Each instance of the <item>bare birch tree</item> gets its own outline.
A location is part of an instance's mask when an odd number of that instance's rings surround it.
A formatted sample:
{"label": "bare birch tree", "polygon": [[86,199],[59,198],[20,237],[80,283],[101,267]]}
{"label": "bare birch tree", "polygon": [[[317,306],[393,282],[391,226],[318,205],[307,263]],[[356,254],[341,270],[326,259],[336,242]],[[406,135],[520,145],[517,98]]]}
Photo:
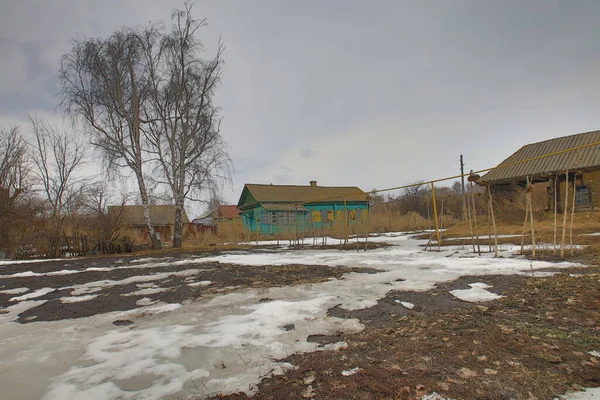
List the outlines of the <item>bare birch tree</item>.
{"label": "bare birch tree", "polygon": [[145,119],[149,121],[147,135],[153,155],[158,164],[157,171],[162,180],[171,190],[175,206],[175,224],[173,240],[173,248],[182,248],[183,220],[183,212],[186,199],[194,199],[192,195],[199,196],[202,192],[215,193],[223,182],[230,181],[231,161],[227,153],[225,144],[220,133],[220,123],[219,108],[214,105],[213,97],[221,79],[223,46],[220,41],[215,56],[209,60],[201,58],[204,49],[200,41],[195,36],[200,28],[206,25],[205,20],[197,20],[192,17],[192,3],[186,3],[184,10],[174,10],[172,17],[172,31],[162,37],[159,51],[152,52],[152,41],[146,40],[145,48],[148,53],[159,54],[156,58],[148,55],[148,59],[158,60],[158,63],[150,63],[151,95],[152,107],[146,109]]}
{"label": "bare birch tree", "polygon": [[6,252],[10,257],[12,252],[11,239],[11,235],[12,217],[14,216],[15,206],[20,198],[25,194],[28,183],[29,174],[30,170],[27,158],[27,145],[20,133],[17,127],[0,129],[0,250]]}
{"label": "bare birch tree", "polygon": [[50,206],[51,216],[56,217],[62,216],[66,207],[78,196],[82,188],[83,179],[75,176],[76,171],[85,164],[85,146],[81,139],[73,133],[60,131],[55,127],[40,119],[30,118],[35,141],[33,148],[35,172],[42,187],[43,196]]}
{"label": "bare birch tree", "polygon": [[85,163],[85,146],[80,137],[71,132],[61,131],[43,120],[30,117],[31,124],[34,140],[32,152],[33,156],[34,172],[41,187],[42,196],[50,209],[49,221],[51,256],[55,257],[59,256],[64,219],[75,212],[82,196],[83,178],[75,176],[77,172]]}
{"label": "bare birch tree", "polygon": [[62,57],[59,75],[62,97],[62,105],[68,115],[83,121],[91,128],[93,144],[101,150],[106,160],[109,171],[118,171],[122,169],[130,169],[136,178],[143,207],[145,221],[154,249],[161,248],[161,243],[152,223],[144,172],[146,158],[141,118],[143,109],[148,101],[149,82],[148,75],[149,69],[140,38],[144,37],[148,42],[158,37],[158,32],[153,25],[141,32],[131,29],[117,31],[107,38],[74,40],[72,51]]}

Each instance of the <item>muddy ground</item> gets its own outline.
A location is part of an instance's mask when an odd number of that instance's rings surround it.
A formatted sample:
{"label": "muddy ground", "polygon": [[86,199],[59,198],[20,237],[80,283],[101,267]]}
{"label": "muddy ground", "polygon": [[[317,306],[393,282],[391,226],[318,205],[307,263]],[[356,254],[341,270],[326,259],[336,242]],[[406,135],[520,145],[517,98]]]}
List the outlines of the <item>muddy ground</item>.
{"label": "muddy ground", "polygon": [[[566,269],[551,277],[527,276],[465,276],[455,281],[441,284],[429,292],[391,292],[375,306],[365,310],[345,311],[336,306],[328,311],[332,316],[358,318],[367,326],[365,330],[357,334],[334,336],[313,336],[308,339],[322,344],[343,341],[348,342],[348,348],[332,352],[318,352],[295,355],[283,360],[296,366],[284,375],[265,379],[260,384],[255,399],[415,399],[435,392],[447,398],[462,399],[552,399],[571,390],[600,386],[600,352],[600,328],[600,267]],[[483,303],[465,303],[448,294],[449,289],[466,289],[472,282],[484,282],[494,287],[490,291],[503,295],[501,299]],[[215,397],[223,399],[247,399],[245,393]],[[416,306],[409,311],[395,300],[411,302]],[[359,371],[344,377],[343,370],[346,374],[357,367]]]}
{"label": "muddy ground", "polygon": [[[350,268],[313,265],[259,266],[253,267],[215,263],[203,263],[202,257],[190,259],[190,255],[169,257],[154,257],[139,259],[134,257],[116,258],[89,258],[6,265],[0,267],[0,291],[27,287],[28,292],[16,294],[0,294],[0,310],[16,304],[13,298],[44,288],[51,288],[56,290],[30,300],[47,300],[47,302],[19,314],[18,322],[25,323],[87,317],[95,314],[139,308],[138,300],[145,299],[149,302],[177,303],[248,287],[261,288],[319,282],[340,277],[350,272],[376,273],[380,271],[361,268]],[[98,296],[90,300],[65,304],[59,299],[72,296],[73,287],[101,281],[120,281],[140,276],[148,277],[149,281],[115,285],[110,282],[104,287],[90,294]],[[171,275],[188,270],[199,270],[191,275],[183,276]],[[11,277],[9,276],[29,272],[44,275]],[[193,286],[193,284],[210,281],[208,285]],[[145,289],[151,289],[144,294],[133,294]],[[161,263],[148,268],[147,263]],[[93,268],[108,269],[94,272]],[[156,280],[152,279],[152,275],[157,275]],[[66,270],[72,273],[61,274]]]}

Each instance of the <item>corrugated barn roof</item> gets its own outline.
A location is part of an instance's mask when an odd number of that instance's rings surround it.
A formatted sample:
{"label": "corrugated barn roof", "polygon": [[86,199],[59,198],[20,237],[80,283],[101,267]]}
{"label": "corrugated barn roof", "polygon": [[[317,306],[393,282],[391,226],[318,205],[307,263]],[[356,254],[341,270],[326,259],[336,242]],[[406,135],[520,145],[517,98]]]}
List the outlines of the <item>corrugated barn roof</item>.
{"label": "corrugated barn roof", "polygon": [[501,167],[504,165],[572,148],[595,143],[600,143],[600,131],[595,131],[557,138],[526,145],[513,154],[481,178],[482,180],[492,183],[499,183],[523,179],[527,177],[544,177],[559,172],[564,172],[567,168],[571,171],[588,169],[600,167],[600,145],[596,145],[586,148],[554,155],[505,167]]}

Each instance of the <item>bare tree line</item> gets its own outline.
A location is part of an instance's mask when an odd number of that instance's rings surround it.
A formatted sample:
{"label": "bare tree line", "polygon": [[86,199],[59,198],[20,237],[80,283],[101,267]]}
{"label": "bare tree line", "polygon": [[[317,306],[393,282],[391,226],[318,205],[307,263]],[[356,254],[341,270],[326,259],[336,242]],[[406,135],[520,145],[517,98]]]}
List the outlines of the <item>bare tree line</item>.
{"label": "bare tree line", "polygon": [[81,38],[73,40],[71,51],[62,57],[58,74],[62,111],[74,121],[75,132],[64,132],[39,118],[31,117],[31,139],[29,144],[17,127],[0,129],[0,243],[10,252],[10,236],[18,206],[35,198],[42,207],[34,212],[45,214],[58,237],[62,229],[65,217],[76,213],[93,214],[110,228],[106,208],[109,201],[124,204],[128,196],[111,193],[108,185],[88,179],[84,181],[77,173],[85,164],[90,153],[84,136],[76,132],[87,132],[91,145],[102,154],[105,170],[110,177],[134,175],[153,249],[162,246],[151,219],[150,208],[152,189],[164,189],[175,206],[173,247],[182,247],[183,211],[187,200],[197,201],[203,192],[213,197],[223,184],[230,181],[232,164],[220,131],[221,119],[220,110],[212,100],[221,80],[224,45],[219,41],[216,55],[207,59],[203,58],[204,48],[197,35],[207,22],[192,18],[192,3],[186,3],[184,9],[173,11],[170,30],[161,23],[152,23],[142,28],[123,28],[104,38]]}
{"label": "bare tree line", "polygon": [[144,211],[144,217],[154,250],[162,247],[152,223],[149,206],[148,181],[152,180],[169,188],[176,208],[173,247],[182,247],[183,211],[186,200],[194,200],[193,196],[204,190],[216,190],[220,184],[230,179],[231,162],[220,134],[219,108],[214,105],[212,99],[221,77],[223,44],[219,43],[216,55],[208,60],[201,58],[204,48],[195,35],[206,21],[193,19],[191,3],[186,3],[185,9],[173,11],[171,31],[167,31],[162,24],[154,24],[141,28],[124,28],[105,38],[74,40],[72,52],[63,56],[59,73],[63,106],[67,114],[91,128],[92,144],[101,150],[108,169],[114,172],[129,170],[134,173]]}

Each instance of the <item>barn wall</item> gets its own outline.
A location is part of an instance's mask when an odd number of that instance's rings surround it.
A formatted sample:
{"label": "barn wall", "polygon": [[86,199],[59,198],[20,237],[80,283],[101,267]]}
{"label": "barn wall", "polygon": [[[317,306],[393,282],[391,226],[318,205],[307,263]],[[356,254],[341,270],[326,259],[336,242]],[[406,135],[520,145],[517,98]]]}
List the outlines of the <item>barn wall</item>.
{"label": "barn wall", "polygon": [[[591,204],[591,208],[596,209],[600,207],[600,170],[593,171],[584,171],[580,176],[579,174],[576,178],[576,187],[585,186],[589,189]],[[559,210],[564,207],[564,198],[565,188],[564,173],[561,178],[559,194],[560,202]],[[569,208],[572,207],[573,189],[573,185],[574,173],[569,173]]]}
{"label": "barn wall", "polygon": [[596,170],[594,171],[588,171],[583,173],[583,184],[590,188],[591,200],[594,208],[600,208],[600,170]]}

